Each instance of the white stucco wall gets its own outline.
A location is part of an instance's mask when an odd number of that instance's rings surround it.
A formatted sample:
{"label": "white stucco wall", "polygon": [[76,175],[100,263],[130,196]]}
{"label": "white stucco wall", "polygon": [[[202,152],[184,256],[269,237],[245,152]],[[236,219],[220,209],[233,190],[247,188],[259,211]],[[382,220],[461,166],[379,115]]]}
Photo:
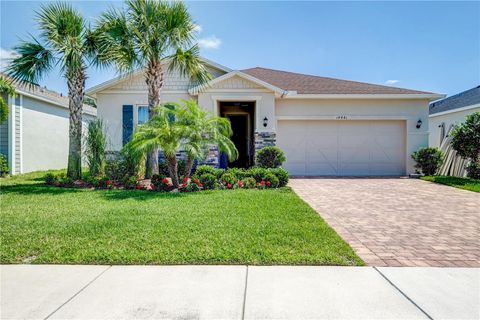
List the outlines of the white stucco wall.
{"label": "white stucco wall", "polygon": [[[122,147],[122,136],[123,124],[122,120],[123,112],[123,105],[133,105],[133,121],[135,125],[137,122],[138,106],[148,105],[147,92],[139,93],[134,93],[126,91],[122,93],[97,93],[97,117],[103,119],[106,128],[108,143],[107,151],[119,151]],[[186,92],[180,93],[161,93],[161,103],[172,102],[179,102],[179,99],[191,99],[192,97]]]}
{"label": "white stucco wall", "polygon": [[[24,173],[39,170],[67,168],[69,132],[69,110],[65,108],[29,97],[22,96],[22,132],[21,145],[22,155],[21,160]],[[87,122],[92,120],[96,117],[85,113],[82,118],[85,127]]]}
{"label": "white stucco wall", "polygon": [[477,112],[480,112],[480,105],[473,108],[468,108],[458,111],[453,112],[443,113],[434,114],[429,116],[430,127],[429,142],[429,146],[435,147],[439,147],[441,142],[441,129],[439,126],[444,122],[445,131],[445,135],[451,126],[457,124],[464,122],[467,115]]}
{"label": "white stucco wall", "polygon": [[[428,100],[361,99],[350,100],[345,99],[278,99],[275,101],[276,107],[276,115],[277,119],[317,119],[334,120],[341,116],[345,116],[347,121],[358,119],[381,120],[406,120],[406,163],[407,175],[414,172],[414,162],[411,158],[411,154],[419,148],[428,146]],[[421,128],[417,130],[416,125],[419,118],[422,122]]]}

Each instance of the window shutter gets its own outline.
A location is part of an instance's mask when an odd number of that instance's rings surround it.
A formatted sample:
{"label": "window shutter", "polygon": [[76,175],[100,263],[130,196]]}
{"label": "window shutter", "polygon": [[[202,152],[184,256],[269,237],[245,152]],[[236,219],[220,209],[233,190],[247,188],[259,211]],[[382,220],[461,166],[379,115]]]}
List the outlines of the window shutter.
{"label": "window shutter", "polygon": [[122,141],[124,145],[129,142],[130,139],[133,132],[133,105],[123,105],[123,118],[122,116],[123,126]]}

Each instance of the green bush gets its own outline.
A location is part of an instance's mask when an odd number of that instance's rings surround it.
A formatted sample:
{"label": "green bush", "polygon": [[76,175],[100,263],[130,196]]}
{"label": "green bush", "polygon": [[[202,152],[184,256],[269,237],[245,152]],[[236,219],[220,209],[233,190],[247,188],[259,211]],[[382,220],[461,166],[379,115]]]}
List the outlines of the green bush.
{"label": "green bush", "polygon": [[255,179],[257,183],[263,180],[265,175],[267,174],[267,168],[253,167],[246,172],[246,177],[251,177]]}
{"label": "green bush", "polygon": [[119,160],[107,160],[105,166],[105,176],[110,180],[116,181],[120,181],[126,174],[125,170],[122,166],[122,162]]}
{"label": "green bush", "polygon": [[238,179],[236,180],[241,180],[245,178],[247,175],[247,170],[246,170],[242,168],[228,168],[225,172],[233,175]]}
{"label": "green bush", "polygon": [[256,187],[256,180],[254,178],[250,177],[247,177],[242,180],[243,186],[244,188],[251,189]]}
{"label": "green bush", "polygon": [[288,171],[282,168],[272,168],[267,170],[269,171],[267,172],[272,173],[278,178],[279,182],[278,187],[283,187],[287,185],[289,180],[289,178]]}
{"label": "green bush", "polygon": [[45,183],[48,185],[57,185],[59,183],[57,175],[56,175],[52,173],[47,173],[44,177]]}
{"label": "green bush", "polygon": [[277,188],[279,185],[279,180],[275,174],[268,172],[264,177],[265,184],[267,188]]}
{"label": "green bush", "polygon": [[219,180],[225,171],[226,170],[215,168],[209,165],[201,165],[196,167],[194,174],[197,176],[201,176],[206,173],[207,173],[214,175]]}
{"label": "green bush", "polygon": [[270,147],[265,147],[261,149],[257,152],[256,158],[256,162],[259,167],[266,168],[276,168],[281,166],[286,160],[284,152],[279,148],[275,146],[268,146]]}
{"label": "green bush", "polygon": [[126,176],[122,179],[122,183],[125,189],[135,189],[137,185],[138,177],[133,175],[131,176]]}
{"label": "green bush", "polygon": [[465,122],[455,127],[451,134],[452,140],[451,144],[454,150],[456,150],[457,154],[463,158],[469,160],[469,163],[466,168],[468,177],[475,179],[480,179],[480,112],[476,112],[467,116]]}
{"label": "green bush", "polygon": [[8,160],[7,159],[5,155],[0,153],[0,177],[3,177],[9,174]]}
{"label": "green bush", "polygon": [[424,147],[416,151],[412,155],[412,159],[416,161],[415,167],[420,170],[425,175],[433,175],[437,172],[439,167],[443,164],[443,155],[442,151],[437,148],[428,147]]}
{"label": "green bush", "polygon": [[471,162],[466,165],[467,176],[472,179],[480,179],[480,162]]}
{"label": "green bush", "polygon": [[162,176],[160,175],[154,174],[151,179],[151,186],[154,190],[162,192],[167,192],[172,191],[173,187],[170,180],[168,180],[166,176]]}
{"label": "green bush", "polygon": [[93,176],[102,175],[104,174],[105,164],[105,153],[107,140],[106,137],[103,122],[101,119],[95,119],[97,120],[90,121],[87,128],[86,144],[86,148],[85,153],[89,169],[89,173]]}
{"label": "green bush", "polygon": [[225,172],[222,176],[221,179],[221,180],[225,186],[229,184],[233,186],[236,182],[237,184],[238,179],[234,174]]}
{"label": "green bush", "polygon": [[203,186],[203,188],[207,190],[211,189],[215,189],[217,186],[217,182],[218,180],[215,175],[214,175],[210,173],[205,173],[198,177],[200,182]]}

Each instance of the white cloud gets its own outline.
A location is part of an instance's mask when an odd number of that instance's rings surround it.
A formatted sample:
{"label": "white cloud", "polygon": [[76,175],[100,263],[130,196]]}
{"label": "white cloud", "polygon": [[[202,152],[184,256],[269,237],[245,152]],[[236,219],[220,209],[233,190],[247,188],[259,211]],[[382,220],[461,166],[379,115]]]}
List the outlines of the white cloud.
{"label": "white cloud", "polygon": [[194,32],[200,33],[203,29],[201,25],[196,24],[193,29]]}
{"label": "white cloud", "polygon": [[3,71],[7,66],[9,62],[9,60],[18,56],[13,50],[5,49],[0,47],[0,70]]}
{"label": "white cloud", "polygon": [[220,46],[222,42],[221,40],[214,35],[211,36],[199,39],[198,42],[198,43],[201,48],[210,49],[218,49]]}
{"label": "white cloud", "polygon": [[400,80],[388,80],[384,83],[387,85],[392,85],[396,84],[400,82]]}

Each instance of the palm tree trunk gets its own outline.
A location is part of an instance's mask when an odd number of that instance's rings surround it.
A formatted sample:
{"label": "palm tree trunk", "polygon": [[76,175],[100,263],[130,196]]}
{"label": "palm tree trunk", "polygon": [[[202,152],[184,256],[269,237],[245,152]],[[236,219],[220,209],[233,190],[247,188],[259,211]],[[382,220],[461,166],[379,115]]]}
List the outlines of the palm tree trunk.
{"label": "palm tree trunk", "polygon": [[[146,79],[146,83],[148,88],[148,98],[149,114],[149,118],[152,118],[155,114],[154,108],[160,104],[160,94],[164,79],[163,78],[163,72],[160,60],[154,60],[149,62],[145,75]],[[154,174],[159,174],[158,153],[158,149],[154,149],[153,151],[148,154],[146,164],[146,178],[150,178]]]}
{"label": "palm tree trunk", "polygon": [[187,157],[186,168],[186,176],[189,177],[190,177],[193,166],[194,160],[194,158],[190,156]]}
{"label": "palm tree trunk", "polygon": [[67,78],[69,94],[69,109],[70,113],[69,118],[69,150],[68,157],[67,176],[72,179],[75,180],[81,179],[82,175],[81,173],[82,155],[81,145],[82,141],[82,114],[85,86],[85,74],[83,70],[76,72],[67,72]]}
{"label": "palm tree trunk", "polygon": [[175,155],[172,156],[166,156],[167,164],[167,165],[172,183],[175,188],[179,188],[178,169],[177,160]]}

